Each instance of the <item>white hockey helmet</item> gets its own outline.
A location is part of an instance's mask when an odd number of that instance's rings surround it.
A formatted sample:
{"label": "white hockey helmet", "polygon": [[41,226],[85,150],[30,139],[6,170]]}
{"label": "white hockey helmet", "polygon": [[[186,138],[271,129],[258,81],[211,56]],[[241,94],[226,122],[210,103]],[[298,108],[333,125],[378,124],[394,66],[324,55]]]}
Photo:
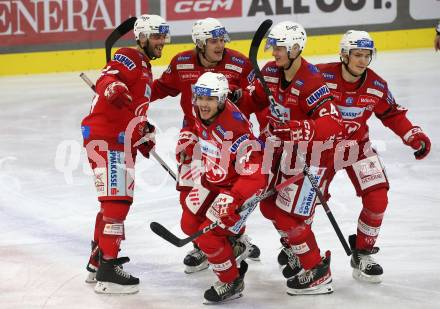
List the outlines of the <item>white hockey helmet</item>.
{"label": "white hockey helmet", "polygon": [[344,55],[348,55],[352,49],[360,49],[369,50],[372,52],[372,56],[377,52],[374,46],[374,42],[367,31],[348,30],[343,36],[340,42],[340,52],[341,56]]}
{"label": "white hockey helmet", "polygon": [[201,75],[198,79],[196,83],[193,87],[193,93],[195,97],[200,96],[204,96],[217,97],[219,105],[223,105],[226,99],[229,92],[229,88],[228,81],[224,75],[220,73],[206,72]]}
{"label": "white hockey helmet", "polygon": [[301,52],[304,48],[307,40],[306,32],[302,25],[294,22],[288,21],[283,22],[279,23],[272,28],[268,35],[265,48],[266,50],[274,46],[285,46],[289,55],[294,45],[297,44],[299,45],[299,49]]}
{"label": "white hockey helmet", "polygon": [[144,14],[138,17],[134,25],[134,32],[136,40],[139,40],[140,34],[145,34],[148,39],[151,34],[166,34],[165,40],[166,44],[170,42],[170,34],[169,25],[161,16]]}
{"label": "white hockey helmet", "polygon": [[229,35],[225,28],[220,22],[220,21],[214,18],[205,18],[195,22],[192,28],[192,39],[195,44],[200,47],[206,44],[206,40],[211,38],[215,39],[218,38],[223,37],[226,42],[230,41]]}

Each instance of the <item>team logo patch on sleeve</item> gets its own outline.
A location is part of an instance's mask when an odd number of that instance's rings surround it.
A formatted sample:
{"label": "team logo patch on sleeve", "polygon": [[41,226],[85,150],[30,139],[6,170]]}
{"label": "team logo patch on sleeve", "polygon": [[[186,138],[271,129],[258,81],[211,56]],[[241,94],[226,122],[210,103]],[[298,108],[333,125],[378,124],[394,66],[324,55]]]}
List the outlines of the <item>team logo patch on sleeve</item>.
{"label": "team logo patch on sleeve", "polygon": [[311,94],[306,100],[307,104],[310,106],[314,104],[319,101],[319,99],[328,94],[330,94],[330,91],[327,85],[323,85]]}
{"label": "team logo patch on sleeve", "polygon": [[114,56],[114,60],[124,65],[127,69],[131,71],[132,70],[136,67],[135,63],[129,58],[127,56],[120,54],[115,54]]}

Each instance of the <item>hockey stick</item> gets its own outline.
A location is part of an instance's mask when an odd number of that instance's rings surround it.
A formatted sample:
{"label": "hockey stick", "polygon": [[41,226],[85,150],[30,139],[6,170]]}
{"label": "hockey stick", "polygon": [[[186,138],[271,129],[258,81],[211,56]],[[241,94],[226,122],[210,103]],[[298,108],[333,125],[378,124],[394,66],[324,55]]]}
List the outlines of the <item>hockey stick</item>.
{"label": "hockey stick", "polygon": [[[191,242],[198,237],[204,234],[220,225],[222,223],[219,221],[215,221],[209,225],[193,234],[185,238],[180,238],[178,237],[158,222],[151,222],[150,227],[153,232],[159,236],[177,247],[181,247]],[[299,174],[288,179],[269,190],[248,200],[246,203],[241,206],[240,216],[242,217],[238,223],[234,226],[242,226],[242,222],[244,222],[259,202],[273,195],[290,184],[304,178],[304,174]]]}
{"label": "hockey stick", "polygon": [[[284,117],[278,108],[279,104],[275,100],[262,75],[257,62],[257,55],[259,47],[267,31],[272,24],[272,21],[268,19],[263,22],[257,30],[252,40],[249,54],[249,58],[253,66],[256,76],[260,81],[269,100],[271,110],[273,114],[277,116],[280,120],[284,122]],[[334,217],[313,175],[311,174],[310,169],[304,159],[303,161],[304,165],[303,172],[310,182],[332,225],[348,257],[352,254],[351,250]]]}
{"label": "hockey stick", "polygon": [[137,19],[137,17],[130,17],[119,25],[107,38],[105,42],[106,62],[110,61],[111,57],[111,50],[114,44],[123,36],[134,28],[134,25]]}
{"label": "hockey stick", "polygon": [[[150,149],[150,153],[156,160],[167,172],[175,181],[177,181],[177,177],[175,173],[166,163],[155,151],[153,148],[151,151]],[[90,80],[86,74],[82,72],[80,75],[80,77],[95,93],[96,91],[96,87],[92,81]]]}

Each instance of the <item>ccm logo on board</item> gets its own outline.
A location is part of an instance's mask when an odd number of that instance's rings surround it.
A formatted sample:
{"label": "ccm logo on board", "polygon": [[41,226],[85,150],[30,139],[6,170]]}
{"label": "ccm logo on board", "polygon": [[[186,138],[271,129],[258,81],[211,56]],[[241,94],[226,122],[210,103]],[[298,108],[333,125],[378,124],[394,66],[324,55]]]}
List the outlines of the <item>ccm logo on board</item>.
{"label": "ccm logo on board", "polygon": [[181,20],[200,19],[210,17],[218,18],[221,17],[242,17],[242,0],[167,0],[167,14],[166,19],[170,21],[175,20]]}

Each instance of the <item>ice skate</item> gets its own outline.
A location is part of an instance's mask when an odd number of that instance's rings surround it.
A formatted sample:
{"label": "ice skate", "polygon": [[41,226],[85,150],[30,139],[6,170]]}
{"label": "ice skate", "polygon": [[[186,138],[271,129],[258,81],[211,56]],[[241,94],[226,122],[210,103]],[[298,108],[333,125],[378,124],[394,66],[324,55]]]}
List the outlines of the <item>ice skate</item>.
{"label": "ice skate", "polygon": [[306,270],[302,273],[292,278],[287,281],[287,294],[292,295],[307,295],[328,294],[333,292],[333,288],[331,284],[332,280],[330,268],[330,252],[327,250],[325,258],[323,258],[321,263],[316,266],[312,269]]}
{"label": "ice skate", "polygon": [[239,273],[239,277],[230,283],[225,283],[218,281],[209,289],[205,291],[204,296],[205,300],[204,304],[217,304],[221,303],[242,297],[242,292],[244,289],[244,276],[247,271],[248,267],[247,262],[243,261],[240,264]]}
{"label": "ice skate", "polygon": [[354,279],[365,282],[374,283],[380,283],[382,280],[383,269],[374,259],[371,255],[375,254],[379,251],[379,247],[374,247],[370,250],[359,250],[355,248],[356,240],[356,235],[349,235],[349,241],[352,253],[350,264],[353,269],[352,275]]}
{"label": "ice skate", "polygon": [[193,244],[194,248],[186,255],[183,262],[185,266],[185,268],[184,273],[189,274],[201,271],[208,268],[209,264],[206,256],[201,250],[194,242]]}
{"label": "ice skate", "polygon": [[101,294],[133,294],[139,292],[139,279],[129,274],[122,269],[121,265],[130,261],[128,257],[122,257],[110,260],[100,259],[100,265],[96,273],[96,277],[97,283],[95,287],[95,292]]}
{"label": "ice skate", "polygon": [[87,277],[85,281],[87,283],[96,283],[96,274],[99,264],[99,250],[98,246],[96,242],[92,240],[91,243],[91,254],[88,263],[86,267],[88,273]]}

